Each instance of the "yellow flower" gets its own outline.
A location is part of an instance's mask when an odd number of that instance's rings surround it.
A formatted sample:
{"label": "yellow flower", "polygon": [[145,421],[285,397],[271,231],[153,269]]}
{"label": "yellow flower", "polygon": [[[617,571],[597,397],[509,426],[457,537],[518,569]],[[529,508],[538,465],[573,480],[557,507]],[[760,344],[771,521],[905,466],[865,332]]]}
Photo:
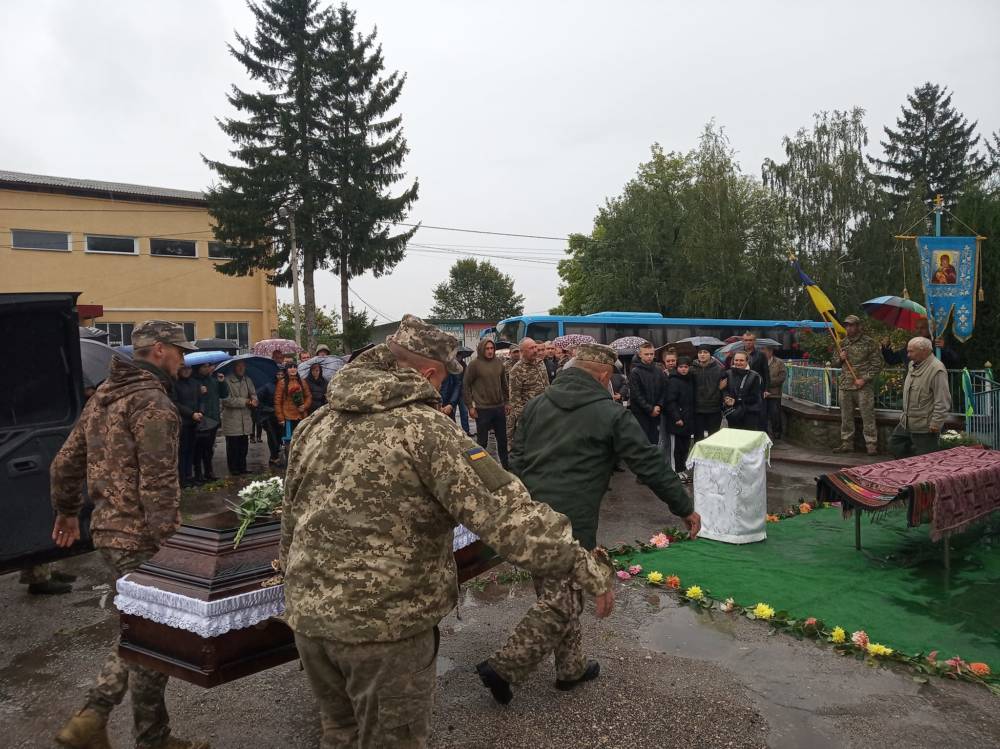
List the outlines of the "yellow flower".
{"label": "yellow flower", "polygon": [[891,655],[894,651],[890,648],[878,643],[870,643],[867,647],[867,652],[873,656],[886,656]]}
{"label": "yellow flower", "polygon": [[832,643],[839,644],[846,642],[846,632],[842,627],[836,626],[831,633],[830,640]]}
{"label": "yellow flower", "polygon": [[764,603],[760,602],[754,607],[752,612],[757,619],[769,620],[775,615],[775,610],[771,607]]}
{"label": "yellow flower", "polygon": [[685,596],[690,599],[695,600],[700,600],[704,599],[704,593],[702,589],[698,586],[690,586],[685,592]]}
{"label": "yellow flower", "polygon": [[663,581],[663,574],[657,571],[652,571],[647,574],[647,581],[650,583],[657,584]]}

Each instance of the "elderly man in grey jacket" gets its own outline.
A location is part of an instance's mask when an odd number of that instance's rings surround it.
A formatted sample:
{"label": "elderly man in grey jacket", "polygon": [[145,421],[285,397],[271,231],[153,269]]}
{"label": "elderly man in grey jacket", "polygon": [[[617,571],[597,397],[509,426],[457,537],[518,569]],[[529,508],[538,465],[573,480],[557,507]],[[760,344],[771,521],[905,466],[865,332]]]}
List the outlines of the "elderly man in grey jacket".
{"label": "elderly man in grey jacket", "polygon": [[901,419],[890,437],[889,450],[895,458],[925,454],[939,449],[939,436],[951,407],[951,396],[945,367],[933,354],[931,341],[923,337],[915,337],[909,341],[907,348],[909,363],[903,391],[903,403]]}

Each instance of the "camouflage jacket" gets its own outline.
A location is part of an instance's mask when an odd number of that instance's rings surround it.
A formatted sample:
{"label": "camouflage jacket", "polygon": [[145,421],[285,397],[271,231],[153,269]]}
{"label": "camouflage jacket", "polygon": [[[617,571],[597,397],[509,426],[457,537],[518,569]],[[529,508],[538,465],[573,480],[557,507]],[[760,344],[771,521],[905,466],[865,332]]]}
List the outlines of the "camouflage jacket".
{"label": "camouflage jacket", "polygon": [[454,525],[462,523],[506,559],[540,576],[570,576],[595,595],[610,588],[610,570],[574,542],[568,518],[533,500],[519,480],[504,470],[450,419],[438,411],[439,393],[415,370],[400,367],[384,343],[355,359],[330,382],[327,403],[299,425],[293,442],[285,484],[280,558],[285,574],[286,611],[290,627],[303,635],[353,643],[396,641],[435,626],[456,604],[457,586],[452,546]]}
{"label": "camouflage jacket", "polygon": [[512,412],[515,416],[521,413],[528,401],[544,392],[549,383],[548,375],[543,361],[539,360],[531,363],[522,360],[512,367],[509,374],[510,388],[510,404]]}
{"label": "camouflage jacket", "polygon": [[855,338],[845,337],[842,342],[841,348],[852,367],[847,366],[839,356],[835,360],[835,364],[841,367],[839,382],[839,388],[845,390],[855,390],[860,389],[854,384],[855,374],[866,381],[866,385],[870,384],[882,370],[883,362],[881,348],[870,336],[860,335]]}
{"label": "camouflage jacket", "polygon": [[128,550],[153,550],[179,527],[180,486],[177,467],[179,422],[178,413],[168,394],[169,382],[160,370],[144,362],[129,362],[115,358],[110,375],[88,401],[79,420],[51,465],[51,496],[54,508],[62,515],[77,516],[82,508],[84,483],[94,506],[90,527],[95,546]]}

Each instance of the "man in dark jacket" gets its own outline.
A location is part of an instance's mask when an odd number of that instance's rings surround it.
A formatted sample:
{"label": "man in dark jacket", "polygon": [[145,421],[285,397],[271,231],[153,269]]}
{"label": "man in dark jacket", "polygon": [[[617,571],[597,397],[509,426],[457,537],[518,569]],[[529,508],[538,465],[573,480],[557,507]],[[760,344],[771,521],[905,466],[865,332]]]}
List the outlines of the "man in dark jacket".
{"label": "man in dark jacket", "polygon": [[695,411],[695,425],[694,440],[699,440],[718,431],[721,425],[722,401],[722,392],[728,383],[725,368],[713,357],[710,348],[700,347],[697,353],[697,359],[692,366],[690,371],[694,381],[696,398]]}
{"label": "man in dark jacket", "polygon": [[[756,335],[747,330],[743,335],[744,350],[747,354],[748,367],[757,374],[760,379],[760,400],[764,401],[764,394],[770,386],[769,363],[765,354],[756,347]],[[747,428],[756,428],[762,431],[767,431],[767,412],[765,408],[760,408],[757,414],[758,423],[756,427],[751,424],[747,424]]]}
{"label": "man in dark jacket", "polygon": [[639,362],[633,365],[629,378],[630,408],[650,443],[654,445],[658,444],[660,419],[665,393],[666,380],[661,370],[654,364],[655,348],[651,343],[645,342],[639,349]]}
{"label": "man in dark jacket", "polygon": [[212,374],[212,364],[203,364],[197,367],[193,378],[199,385],[201,396],[201,409],[204,416],[196,427],[194,457],[194,480],[196,484],[216,480],[213,467],[215,441],[221,421],[221,399],[228,396],[224,373]]}
{"label": "man in dark jacket", "polygon": [[203,417],[201,402],[200,383],[192,377],[192,369],[188,366],[182,366],[178,371],[177,379],[173,384],[172,398],[179,414],[181,421],[179,437],[179,458],[178,463],[180,483],[183,489],[193,485],[193,465],[196,430]]}
{"label": "man in dark jacket", "polygon": [[274,398],[277,384],[276,379],[284,377],[279,369],[275,381],[269,382],[256,389],[258,401],[257,416],[260,421],[267,439],[269,451],[269,462],[272,466],[280,464],[280,454],[281,442],[278,423],[276,415]]}
{"label": "man in dark jacket", "polygon": [[750,369],[746,352],[740,351],[734,353],[732,367],[729,371],[727,387],[723,395],[723,405],[727,409],[725,413],[728,426],[733,428],[760,431],[761,415],[763,399],[760,390],[760,377],[756,372]]}
{"label": "man in dark jacket", "polygon": [[441,411],[454,421],[457,416],[461,418],[463,431],[469,434],[468,412],[460,407],[464,404],[463,397],[463,374],[448,374],[440,389],[441,401]]}
{"label": "man in dark jacket", "polygon": [[682,481],[687,482],[688,478],[685,467],[692,436],[695,431],[695,390],[694,381],[690,373],[690,360],[686,357],[679,357],[676,369],[667,380],[664,415],[665,413],[667,430],[673,435],[673,466]]}
{"label": "man in dark jacket", "polygon": [[[693,510],[693,501],[629,414],[616,406],[607,388],[617,355],[609,346],[587,343],[577,349],[574,363],[565,369],[545,393],[529,402],[515,431],[512,467],[536,501],[547,504],[570,519],[574,537],[588,551],[596,548],[600,504],[617,460],[621,457],[637,475],[685,523],[694,539],[700,530],[700,517]],[[599,675],[599,662],[584,659],[579,618],[583,608],[582,590],[567,577],[534,579],[538,600],[497,653],[476,668],[496,699],[504,704],[512,698],[510,684],[524,679],[551,651],[556,653],[557,689],[568,690]]]}

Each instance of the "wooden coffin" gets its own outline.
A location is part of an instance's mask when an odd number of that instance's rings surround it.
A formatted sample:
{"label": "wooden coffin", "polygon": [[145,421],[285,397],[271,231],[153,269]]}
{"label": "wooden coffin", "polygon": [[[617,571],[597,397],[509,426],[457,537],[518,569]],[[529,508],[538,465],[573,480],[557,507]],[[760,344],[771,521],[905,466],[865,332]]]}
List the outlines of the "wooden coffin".
{"label": "wooden coffin", "polygon": [[[128,576],[129,581],[204,601],[213,601],[260,589],[261,583],[275,575],[271,562],[279,557],[280,521],[276,519],[261,520],[250,527],[235,550],[233,544],[238,524],[235,514],[229,511],[185,524],[165,542],[157,554]],[[298,658],[292,631],[284,622],[273,617],[248,628],[233,630],[215,637],[207,637],[133,614],[121,613],[119,654],[124,659],[205,687],[213,687]],[[476,540],[454,551],[459,582],[464,582],[500,563],[500,558],[481,541]]]}
{"label": "wooden coffin", "polygon": [[[238,548],[232,549],[238,521],[233,512],[225,512],[184,525],[164,543],[159,552],[128,577],[130,581],[204,601],[213,601],[260,589],[261,583],[276,575],[270,563],[278,557],[280,538],[280,520],[272,519],[257,522],[248,529]],[[298,658],[291,629],[280,620],[271,618],[245,629],[236,629],[215,637],[206,637],[135,615],[122,613],[119,652],[122,658],[205,687],[212,687]]]}

